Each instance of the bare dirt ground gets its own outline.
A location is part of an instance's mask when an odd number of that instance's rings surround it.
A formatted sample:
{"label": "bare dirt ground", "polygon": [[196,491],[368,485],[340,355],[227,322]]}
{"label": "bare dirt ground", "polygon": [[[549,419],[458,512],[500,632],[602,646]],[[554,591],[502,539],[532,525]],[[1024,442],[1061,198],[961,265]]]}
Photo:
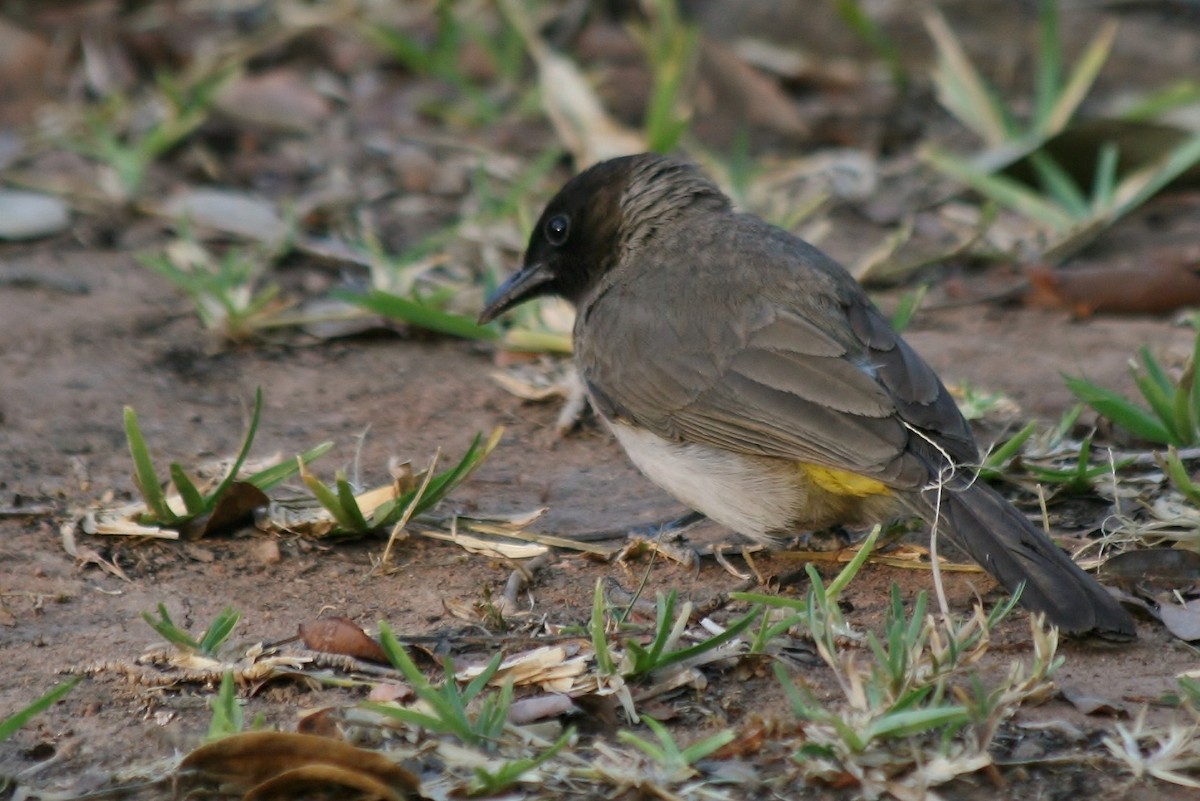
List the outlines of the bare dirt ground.
{"label": "bare dirt ground", "polygon": [[[295,453],[327,439],[336,443],[322,470],[358,464],[366,485],[386,482],[389,456],[424,464],[439,447],[456,459],[474,433],[505,426],[503,440],[481,469],[445,503],[442,510],[501,513],[550,508],[535,529],[567,538],[598,530],[631,529],[685,512],[635,471],[608,434],[589,421],[565,438],[555,433],[556,403],[523,403],[490,381],[494,347],[444,338],[379,335],[321,342],[287,335],[218,350],[175,288],[139,264],[121,237],[153,241],[159,234],[80,215],[77,230],[34,243],[0,243],[4,276],[39,274],[38,281],[8,280],[0,289],[0,569],[0,717],[25,705],[71,670],[130,662],[161,642],[141,617],[162,602],[183,627],[198,630],[230,603],[244,614],[232,639],[245,643],[282,641],[316,616],[343,615],[370,629],[381,619],[403,635],[438,637],[462,664],[489,656],[468,639],[484,630],[452,613],[499,596],[514,565],[417,536],[402,543],[389,573],[372,572],[384,543],[378,538],[336,543],[265,535],[252,529],[187,543],[76,536],[124,572],[123,578],[67,554],[59,531],[75,510],[108,495],[132,497],[134,487],[120,410],[134,405],[156,460],[194,464],[238,448],[255,387],[263,387],[267,401],[254,453]],[[1159,699],[1176,689],[1175,675],[1198,666],[1195,649],[1143,617],[1136,642],[1116,647],[1066,641],[1057,686],[1108,702],[1090,715],[1061,696],[1019,712],[998,742],[1000,768],[939,788],[944,798],[1189,798],[1195,791],[1127,773],[1108,763],[1096,770],[1080,755],[1103,755],[1102,738],[1148,703],[1152,720],[1166,721],[1172,710]],[[1073,403],[1061,374],[1083,375],[1098,384],[1129,392],[1128,359],[1145,343],[1173,366],[1186,361],[1194,336],[1168,315],[1072,318],[1063,310],[955,300],[963,294],[935,287],[930,306],[919,313],[906,336],[947,381],[1006,393],[1020,406],[1016,419],[1053,421]],[[210,686],[142,686],[114,668],[96,671],[65,699],[0,745],[0,775],[20,776],[21,797],[74,798],[151,774],[150,765],[196,747],[208,729]],[[528,615],[566,625],[587,623],[596,579],[609,576],[632,591],[648,572],[646,595],[673,589],[699,606],[741,583],[708,559],[697,570],[664,560],[605,563],[564,552],[522,595]],[[759,719],[782,715],[786,702],[770,671],[749,674],[712,669],[705,691],[688,690],[654,703],[689,735],[724,726],[743,731]],[[1110,232],[1089,252],[1092,263],[1107,264],[1145,248],[1200,239],[1200,195],[1181,191],[1152,203]],[[303,709],[350,705],[364,697],[359,689],[320,688],[300,681],[275,682],[246,693],[246,716],[289,731]],[[855,623],[867,629],[880,624],[893,581],[910,600],[929,585],[929,573],[869,565],[845,593]],[[1028,653],[1028,628],[1023,611],[1004,622],[984,670],[1002,670],[1012,656]],[[964,611],[978,594],[991,604],[1000,597],[987,577],[971,573],[947,575],[950,603]],[[768,577],[789,576],[802,567],[784,554],[759,554],[755,562]],[[985,296],[991,281],[969,271],[953,278]],[[855,790],[813,786],[810,797],[853,798]],[[978,430],[983,444],[1012,431],[990,421]],[[813,661],[809,680],[832,693],[825,667]],[[828,246],[844,259],[854,256],[853,246],[833,235]],[[708,527],[695,534],[706,541],[727,536]],[[889,307],[899,292],[878,296]]]}

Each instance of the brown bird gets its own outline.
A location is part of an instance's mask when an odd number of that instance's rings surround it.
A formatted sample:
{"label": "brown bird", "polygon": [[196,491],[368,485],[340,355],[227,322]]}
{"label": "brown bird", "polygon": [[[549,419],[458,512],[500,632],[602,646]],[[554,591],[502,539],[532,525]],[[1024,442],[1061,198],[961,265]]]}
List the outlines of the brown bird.
{"label": "brown bird", "polygon": [[1024,583],[1021,602],[1066,631],[1126,639],[1136,635],[1135,623],[1111,595],[996,491],[974,477],[979,452],[967,423],[937,375],[896,332],[849,273],[814,246],[753,216],[733,212],[729,199],[694,166],[644,153],[598,163],[569,181],[548,204],[531,236],[523,267],[498,288],[479,317],[483,323],[530,298],[554,293],[576,305],[575,360],[593,405],[642,472],[681,502],[754,541],[771,543],[782,535],[844,523],[870,522],[905,512],[938,521],[940,529],[1011,592]]}

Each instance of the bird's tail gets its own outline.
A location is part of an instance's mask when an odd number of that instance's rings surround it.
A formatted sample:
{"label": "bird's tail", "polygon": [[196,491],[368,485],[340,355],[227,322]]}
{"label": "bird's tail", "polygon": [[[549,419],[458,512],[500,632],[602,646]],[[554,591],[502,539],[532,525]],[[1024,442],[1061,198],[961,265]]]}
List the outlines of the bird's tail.
{"label": "bird's tail", "polygon": [[1029,609],[1045,613],[1050,623],[1069,633],[1093,633],[1109,639],[1126,640],[1137,636],[1133,619],[1107,591],[1000,494],[982,482],[963,484],[951,480],[939,489],[927,489],[922,496],[922,516],[931,520],[937,509],[939,529],[1012,593],[1024,582],[1020,602]]}

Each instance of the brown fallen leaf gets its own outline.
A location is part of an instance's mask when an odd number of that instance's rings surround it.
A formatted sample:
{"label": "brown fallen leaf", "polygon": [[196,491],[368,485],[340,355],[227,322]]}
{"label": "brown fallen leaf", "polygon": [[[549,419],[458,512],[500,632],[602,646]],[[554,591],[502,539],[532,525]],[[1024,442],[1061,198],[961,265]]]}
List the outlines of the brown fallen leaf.
{"label": "brown fallen leaf", "polygon": [[1039,308],[1068,308],[1075,317],[1085,318],[1097,313],[1166,313],[1182,307],[1200,304],[1200,248],[1191,247],[1184,249],[1160,248],[1149,253],[1136,264],[1096,265],[1056,270],[1040,265],[1026,269],[1030,287],[1025,297],[1025,304]]}
{"label": "brown fallen leaf", "polygon": [[235,481],[223,492],[211,512],[188,520],[178,528],[184,540],[196,540],[211,534],[229,530],[243,521],[252,519],[256,510],[269,504],[269,499],[263,491],[248,482]]}
{"label": "brown fallen leaf", "polygon": [[1141,585],[1149,584],[1161,589],[1179,589],[1200,582],[1200,553],[1176,548],[1147,548],[1121,553],[1110,558],[1098,569],[1098,574]]}
{"label": "brown fallen leaf", "polygon": [[387,656],[380,644],[370,637],[354,622],[344,617],[327,617],[299,624],[298,634],[305,646],[311,650],[344,655],[383,664],[390,664]]}
{"label": "brown fallen leaf", "polygon": [[336,739],[305,734],[280,732],[249,732],[224,738],[196,749],[187,755],[180,764],[180,771],[202,774],[232,784],[246,793],[245,799],[276,797],[287,787],[294,798],[297,787],[319,783],[353,787],[392,801],[420,797],[418,778],[381,754],[358,748]]}
{"label": "brown fallen leaf", "polygon": [[383,799],[387,801],[403,801],[405,796],[370,774],[329,764],[320,764],[299,767],[279,774],[257,785],[245,793],[242,801],[258,801],[262,799],[294,799],[298,794],[310,792],[317,786],[332,786],[359,790],[365,799]]}

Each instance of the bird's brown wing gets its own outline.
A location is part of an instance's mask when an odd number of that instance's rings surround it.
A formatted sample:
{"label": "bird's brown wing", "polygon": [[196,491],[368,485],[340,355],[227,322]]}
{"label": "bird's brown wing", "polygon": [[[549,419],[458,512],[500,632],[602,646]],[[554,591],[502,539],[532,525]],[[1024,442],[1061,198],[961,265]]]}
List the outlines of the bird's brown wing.
{"label": "bird's brown wing", "polygon": [[[629,421],[670,440],[703,443],[730,450],[808,462],[870,476],[899,489],[918,489],[947,462],[970,463],[978,456],[964,419],[934,372],[892,329],[849,275],[821,253],[795,238],[744,217],[739,225],[696,246],[697,263],[673,276],[671,270],[636,270],[581,311],[587,317],[577,329],[577,356],[584,379],[605,416]],[[747,265],[742,275],[734,274],[738,264]]]}

